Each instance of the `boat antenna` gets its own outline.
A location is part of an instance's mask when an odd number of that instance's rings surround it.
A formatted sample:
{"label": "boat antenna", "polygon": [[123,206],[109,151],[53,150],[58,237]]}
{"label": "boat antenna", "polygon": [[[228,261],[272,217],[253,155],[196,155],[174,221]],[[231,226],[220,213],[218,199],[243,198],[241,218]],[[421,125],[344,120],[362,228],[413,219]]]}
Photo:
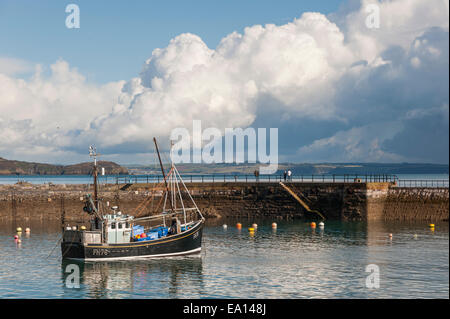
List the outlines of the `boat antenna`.
{"label": "boat antenna", "polygon": [[[153,139],[157,153],[160,165],[161,170],[163,175],[164,181],[166,188],[167,192],[170,192],[169,189],[164,170],[160,155],[157,143],[155,136]],[[170,202],[172,213],[174,210],[173,206],[172,201],[168,201]]]}

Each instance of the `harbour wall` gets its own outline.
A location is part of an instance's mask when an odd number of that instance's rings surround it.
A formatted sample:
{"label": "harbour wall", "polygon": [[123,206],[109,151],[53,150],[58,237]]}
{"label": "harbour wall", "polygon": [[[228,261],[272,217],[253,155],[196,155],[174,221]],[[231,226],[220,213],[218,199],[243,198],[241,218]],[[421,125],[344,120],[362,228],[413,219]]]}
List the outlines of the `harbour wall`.
{"label": "harbour wall", "polygon": [[[239,218],[256,218],[267,217],[273,219],[289,219],[300,218],[315,219],[319,217],[313,210],[318,211],[328,219],[345,220],[397,220],[412,221],[417,220],[440,221],[448,221],[449,213],[449,188],[401,188],[389,183],[316,183],[294,182],[286,184],[310,210],[297,200],[278,183],[253,182],[249,183],[237,182],[222,182],[208,183],[188,183],[192,196],[203,213],[208,218],[234,217]],[[90,217],[82,211],[84,194],[92,191],[92,185],[21,185],[0,186],[0,220],[46,220],[53,221],[61,219],[61,212],[64,211],[64,218],[68,221],[85,223]],[[112,206],[117,205],[122,212],[133,215],[139,214],[143,216],[152,213],[161,199],[162,189],[147,184],[135,184],[131,185],[102,185],[99,192],[102,198]],[[140,204],[153,195],[155,199],[150,203],[138,210]]]}

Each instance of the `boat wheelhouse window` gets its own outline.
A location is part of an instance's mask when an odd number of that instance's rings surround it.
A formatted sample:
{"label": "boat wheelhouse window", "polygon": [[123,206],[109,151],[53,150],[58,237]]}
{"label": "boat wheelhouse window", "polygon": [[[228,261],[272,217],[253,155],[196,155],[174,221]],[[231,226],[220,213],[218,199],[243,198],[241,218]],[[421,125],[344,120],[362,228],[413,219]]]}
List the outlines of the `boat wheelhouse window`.
{"label": "boat wheelhouse window", "polygon": [[128,222],[126,222],[125,227],[126,228],[130,228],[130,226]]}
{"label": "boat wheelhouse window", "polygon": [[122,229],[122,223],[119,222],[118,224],[118,228],[121,229]]}
{"label": "boat wheelhouse window", "polygon": [[114,222],[112,223],[111,224],[111,229],[115,229],[116,227],[116,223]]}

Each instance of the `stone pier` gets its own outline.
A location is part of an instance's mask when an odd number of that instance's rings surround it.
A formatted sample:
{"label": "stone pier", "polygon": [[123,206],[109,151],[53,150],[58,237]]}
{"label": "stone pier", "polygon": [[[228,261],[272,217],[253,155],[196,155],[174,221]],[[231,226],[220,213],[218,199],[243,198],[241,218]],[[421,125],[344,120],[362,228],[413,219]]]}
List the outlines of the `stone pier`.
{"label": "stone pier", "polygon": [[[449,188],[400,188],[390,183],[318,183],[291,182],[285,184],[312,209],[321,212],[327,219],[344,220],[396,220],[413,221],[417,220],[438,221],[448,221],[449,213]],[[297,218],[316,219],[317,215],[308,211],[278,183],[254,182],[222,182],[208,183],[187,183],[194,200],[207,218],[229,217],[246,218],[268,217],[274,219],[290,219]],[[89,218],[82,210],[84,193],[92,192],[92,186],[82,185],[2,185],[0,189],[0,220],[60,220],[63,209],[67,220],[83,222]],[[103,185],[100,189],[100,196],[112,206],[117,205],[125,213],[134,215],[139,204],[154,193],[154,203],[147,205],[141,212],[141,216],[150,213],[156,206],[161,196],[162,189],[155,189],[153,184],[133,184],[126,187],[122,185]]]}

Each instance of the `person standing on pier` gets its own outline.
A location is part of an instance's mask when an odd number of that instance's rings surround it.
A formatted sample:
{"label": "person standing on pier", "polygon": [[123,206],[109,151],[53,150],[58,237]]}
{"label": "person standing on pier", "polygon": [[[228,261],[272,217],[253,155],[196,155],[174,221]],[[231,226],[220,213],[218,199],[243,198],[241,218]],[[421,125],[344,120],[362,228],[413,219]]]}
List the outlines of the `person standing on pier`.
{"label": "person standing on pier", "polygon": [[284,180],[286,183],[287,176],[287,172],[285,169],[283,176],[284,174]]}
{"label": "person standing on pier", "polygon": [[259,182],[259,170],[255,170],[254,173],[256,181]]}
{"label": "person standing on pier", "polygon": [[291,181],[292,179],[292,174],[291,170],[288,170],[287,174],[288,176],[288,181]]}

